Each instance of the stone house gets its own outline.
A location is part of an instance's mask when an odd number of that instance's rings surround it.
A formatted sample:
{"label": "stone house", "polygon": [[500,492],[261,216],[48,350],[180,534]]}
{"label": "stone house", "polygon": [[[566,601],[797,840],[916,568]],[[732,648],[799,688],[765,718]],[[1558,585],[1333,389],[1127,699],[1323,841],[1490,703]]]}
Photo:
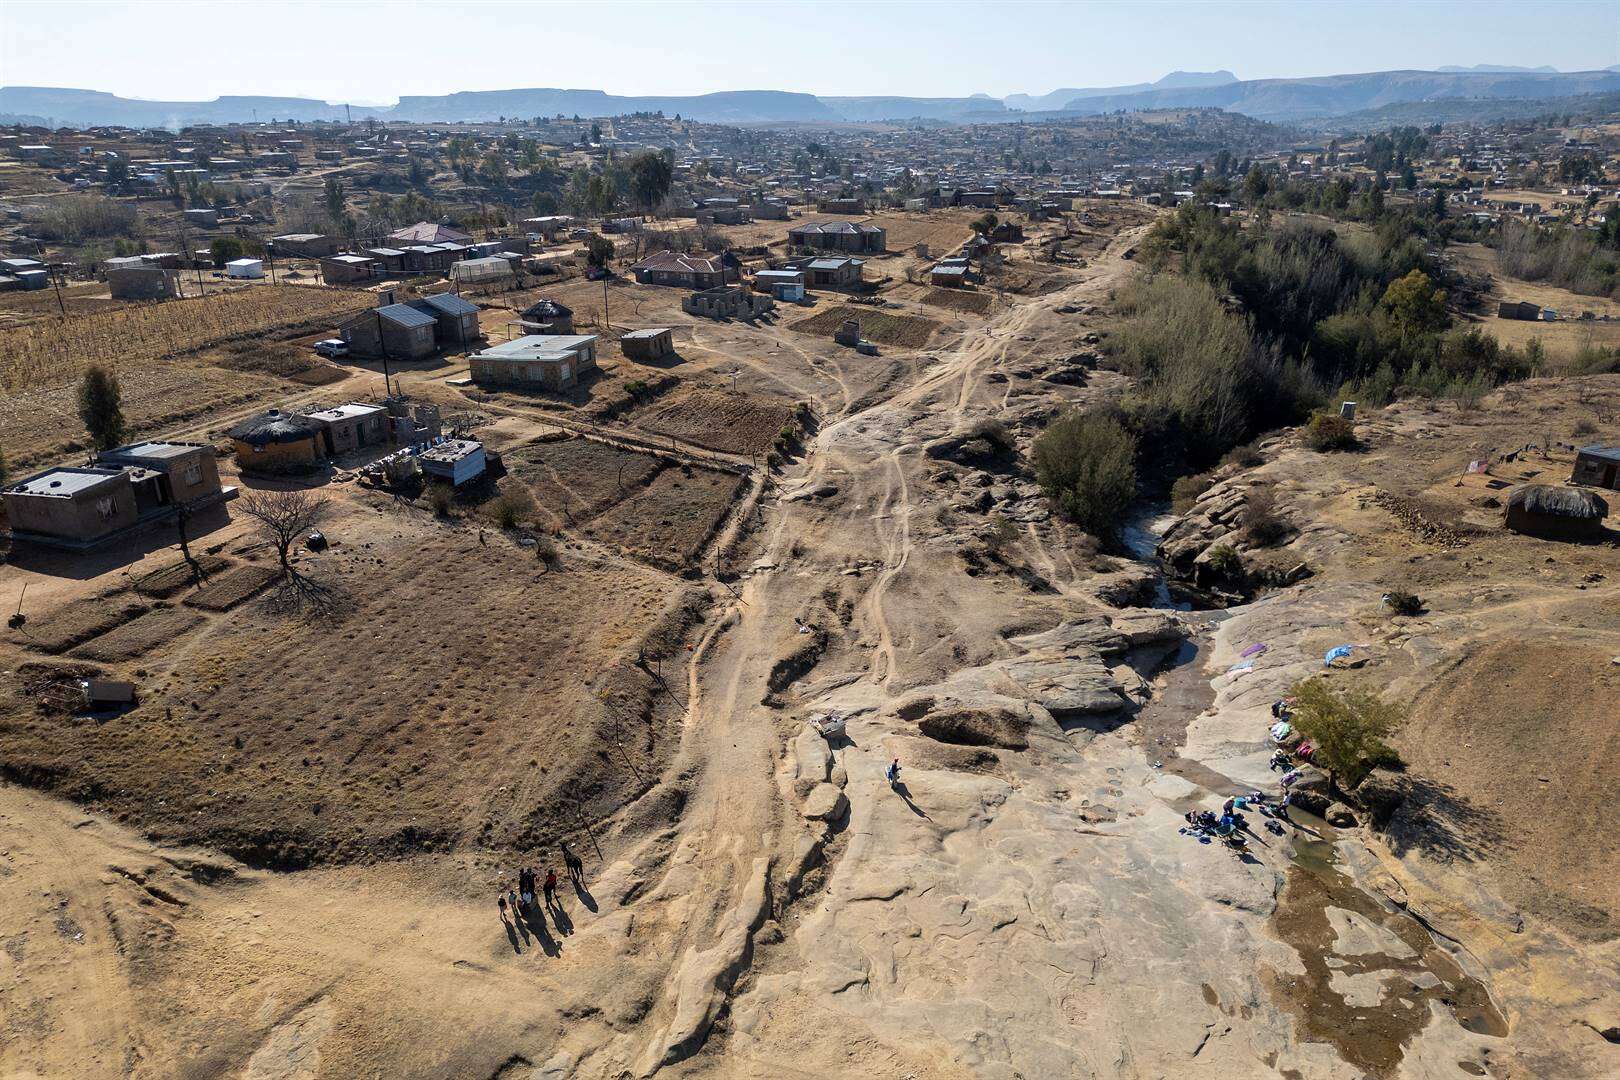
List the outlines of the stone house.
{"label": "stone house", "polygon": [[707,256],[666,251],[655,254],[633,265],[631,269],[639,283],[680,287],[698,290],[716,288],[737,280],[740,275],[740,266],[733,255]]}
{"label": "stone house", "polygon": [[566,390],[577,384],[583,375],[596,369],[597,335],[528,335],[473,353],[469,358],[470,375],[475,383],[481,386],[541,389],[556,391]]}
{"label": "stone house", "polygon": [[883,253],[886,249],[886,229],[865,223],[834,221],[830,222],[808,222],[791,228],[788,233],[789,247],[795,249],[826,250],[856,253]]}
{"label": "stone house", "polygon": [[675,354],[671,328],[648,328],[629,332],[621,337],[620,342],[622,354],[628,359],[645,362],[658,359]]}
{"label": "stone house", "polygon": [[432,355],[437,349],[437,317],[406,304],[390,303],[351,317],[338,325],[339,336],[349,345],[353,355],[364,357],[385,357],[397,360],[418,360]]}

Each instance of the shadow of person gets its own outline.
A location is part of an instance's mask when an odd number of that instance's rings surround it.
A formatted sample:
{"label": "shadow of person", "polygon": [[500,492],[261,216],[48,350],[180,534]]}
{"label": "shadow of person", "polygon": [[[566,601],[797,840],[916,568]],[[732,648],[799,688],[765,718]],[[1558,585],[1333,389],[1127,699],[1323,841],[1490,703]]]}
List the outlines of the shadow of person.
{"label": "shadow of person", "polygon": [[550,957],[560,956],[562,946],[551,934],[543,914],[538,907],[531,905],[523,914],[523,919],[544,953]]}
{"label": "shadow of person", "polygon": [[890,785],[894,791],[898,794],[913,813],[925,819],[931,820],[927,814],[918,806],[912,798],[908,787],[904,781],[896,781]]}
{"label": "shadow of person", "polygon": [[521,955],[522,949],[519,938],[519,930],[509,918],[506,908],[502,907],[500,911],[500,918],[507,937],[513,949],[515,954]]}
{"label": "shadow of person", "polygon": [[560,935],[567,936],[573,932],[573,925],[571,920],[560,902],[554,900],[551,904],[552,917]]}
{"label": "shadow of person", "polygon": [[576,896],[586,908],[594,914],[598,911],[598,906],[590,892],[585,888],[580,879],[575,878],[572,883]]}

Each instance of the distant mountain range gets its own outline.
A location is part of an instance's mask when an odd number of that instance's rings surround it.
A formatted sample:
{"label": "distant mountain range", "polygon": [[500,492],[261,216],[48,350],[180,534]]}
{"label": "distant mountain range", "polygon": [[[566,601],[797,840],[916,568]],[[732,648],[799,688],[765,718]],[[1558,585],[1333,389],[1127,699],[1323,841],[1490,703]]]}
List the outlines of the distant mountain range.
{"label": "distant mountain range", "polygon": [[1067,88],[1036,96],[1016,94],[1000,100],[981,94],[965,97],[832,97],[764,89],[681,96],[618,96],[595,90],[545,88],[463,92],[437,96],[406,96],[390,107],[343,106],[306,98],[231,96],[204,102],[152,101],[87,90],[37,87],[0,87],[0,122],[82,127],[101,125],[176,128],[192,124],[261,121],[377,120],[416,122],[469,122],[556,115],[602,117],[654,111],[712,123],[808,123],[923,120],[952,123],[1042,119],[1144,109],[1215,107],[1265,120],[1291,122],[1340,116],[1404,103],[1456,99],[1546,99],[1620,90],[1620,67],[1599,71],[1564,73],[1541,69],[1514,69],[1485,66],[1471,70],[1397,71],[1291,79],[1240,80],[1230,72],[1175,72],[1154,83],[1102,88]]}
{"label": "distant mountain range", "polygon": [[1065,110],[1073,102],[1083,99],[1149,92],[1156,90],[1185,89],[1226,85],[1240,81],[1232,72],[1223,70],[1215,72],[1172,72],[1156,82],[1106,88],[1067,88],[1036,96],[1020,94],[1010,95],[1002,100],[1008,108],[1029,111]]}

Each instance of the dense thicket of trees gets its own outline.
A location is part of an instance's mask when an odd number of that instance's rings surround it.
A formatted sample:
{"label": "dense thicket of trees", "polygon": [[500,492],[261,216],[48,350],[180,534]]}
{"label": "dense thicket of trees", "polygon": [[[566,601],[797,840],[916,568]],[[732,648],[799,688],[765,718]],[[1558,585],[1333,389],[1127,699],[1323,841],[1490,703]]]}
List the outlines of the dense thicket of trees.
{"label": "dense thicket of trees", "polygon": [[1246,229],[1204,207],[1188,204],[1156,225],[1143,247],[1149,275],[1123,297],[1127,321],[1110,346],[1121,368],[1138,378],[1138,389],[1127,401],[1127,417],[1144,444],[1200,468],[1265,429],[1300,421],[1339,392],[1370,404],[1383,404],[1400,391],[1475,400],[1494,385],[1534,373],[1546,361],[1539,347],[1509,349],[1475,328],[1453,326],[1446,302],[1447,274],[1426,255],[1429,223],[1407,211],[1387,212],[1366,232],[1347,237],[1330,228],[1294,221],[1278,224],[1260,212]]}

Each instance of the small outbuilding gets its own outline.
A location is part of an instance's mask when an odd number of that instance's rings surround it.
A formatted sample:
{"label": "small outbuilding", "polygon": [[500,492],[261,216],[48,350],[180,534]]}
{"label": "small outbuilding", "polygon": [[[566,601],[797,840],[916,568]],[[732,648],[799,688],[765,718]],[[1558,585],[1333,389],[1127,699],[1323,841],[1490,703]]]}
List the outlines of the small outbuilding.
{"label": "small outbuilding", "polygon": [[145,265],[107,269],[106,276],[111,297],[118,300],[162,300],[179,298],[181,294],[178,271]]}
{"label": "small outbuilding", "polygon": [[367,256],[346,253],[320,258],[320,267],[323,283],[330,285],[350,284],[370,281],[378,275],[379,266],[376,260]]}
{"label": "small outbuilding", "polygon": [[625,358],[637,361],[651,361],[675,354],[671,328],[648,328],[629,332],[620,339],[621,349]]}
{"label": "small outbuilding", "polygon": [[242,258],[225,263],[227,277],[235,279],[261,279],[265,276],[262,260],[250,258]]}
{"label": "small outbuilding", "polygon": [[388,441],[390,431],[387,410],[381,406],[357,402],[351,402],[331,408],[303,413],[298,418],[314,422],[320,429],[319,448],[327,456],[334,456],[351,452],[367,446],[379,445]]}
{"label": "small outbuilding", "polygon": [[1603,520],[1608,512],[1608,504],[1594,492],[1579,488],[1532,484],[1517,488],[1509,495],[1505,515],[1505,524],[1509,531],[1549,539],[1582,541],[1600,539],[1605,535]]}
{"label": "small outbuilding", "polygon": [[486,467],[486,455],[483,445],[479,441],[459,439],[445,439],[418,455],[422,472],[432,478],[448,481],[454,488],[482,476]]}
{"label": "small outbuilding", "polygon": [[1574,483],[1620,491],[1620,446],[1592,445],[1578,449],[1572,479]]}

